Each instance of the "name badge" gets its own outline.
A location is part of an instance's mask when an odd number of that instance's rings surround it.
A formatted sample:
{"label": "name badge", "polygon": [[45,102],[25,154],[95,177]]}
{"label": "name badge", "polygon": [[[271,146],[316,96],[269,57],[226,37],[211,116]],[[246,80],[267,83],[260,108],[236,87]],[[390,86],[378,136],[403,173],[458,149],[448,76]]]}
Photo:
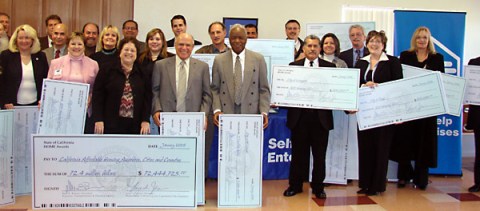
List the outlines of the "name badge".
{"label": "name badge", "polygon": [[58,69],[54,70],[54,76],[60,76],[62,73],[62,69]]}

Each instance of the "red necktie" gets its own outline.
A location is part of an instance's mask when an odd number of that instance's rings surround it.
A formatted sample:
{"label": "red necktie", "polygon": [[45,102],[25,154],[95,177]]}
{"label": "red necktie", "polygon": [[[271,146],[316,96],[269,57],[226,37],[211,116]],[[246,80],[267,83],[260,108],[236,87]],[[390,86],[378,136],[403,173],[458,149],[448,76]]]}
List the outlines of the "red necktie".
{"label": "red necktie", "polygon": [[54,56],[55,59],[60,57],[60,50],[56,50],[55,53],[55,58]]}

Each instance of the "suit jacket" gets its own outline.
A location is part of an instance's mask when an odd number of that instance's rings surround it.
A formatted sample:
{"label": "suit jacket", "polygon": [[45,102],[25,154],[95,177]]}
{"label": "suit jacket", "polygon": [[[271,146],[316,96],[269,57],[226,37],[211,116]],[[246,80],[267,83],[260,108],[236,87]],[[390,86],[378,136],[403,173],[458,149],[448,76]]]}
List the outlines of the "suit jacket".
{"label": "suit jacket", "polygon": [[[104,121],[105,131],[117,131],[114,129],[119,127],[119,112],[121,99],[124,90],[126,78],[121,66],[120,61],[118,61],[108,68],[99,71],[95,81],[95,86],[93,87],[92,100],[93,118],[95,122]],[[151,104],[147,103],[151,100],[148,84],[143,74],[140,70],[137,64],[135,64],[129,77],[129,81],[131,85],[134,103],[133,122],[133,127],[138,127],[138,132],[142,121],[149,122]]]}
{"label": "suit jacket", "polygon": [[[175,39],[175,37],[167,41],[167,47],[174,47]],[[194,41],[194,45],[202,45],[202,42],[195,40]]]}
{"label": "suit jacket", "polygon": [[429,54],[427,59],[422,63],[418,62],[418,60],[415,52],[407,51],[402,51],[400,57],[400,61],[402,64],[406,64],[412,66],[423,68],[434,71],[439,71],[443,73],[445,72],[444,62],[444,58],[442,54],[438,53],[434,54]]}
{"label": "suit jacket", "polygon": [[[469,108],[467,123],[467,128],[472,129],[480,130],[480,106],[472,105],[470,105]],[[478,58],[472,59],[470,60],[468,64],[469,65],[475,65],[480,66],[480,57],[476,57]]]}
{"label": "suit jacket", "polygon": [[[2,108],[6,104],[17,104],[17,95],[22,79],[22,67],[20,53],[18,52],[13,53],[9,50],[4,50],[0,55],[1,66],[3,67],[3,73],[1,74],[0,89],[0,104]],[[37,92],[37,101],[40,100],[43,83],[43,79],[47,77],[48,69],[48,63],[46,57],[44,53],[40,51],[34,54],[31,54],[31,61],[33,66],[34,76]]]}
{"label": "suit jacket", "polygon": [[[349,69],[350,68],[354,68],[353,63],[353,48],[347,50],[346,51],[342,51],[339,56],[339,58],[346,62]],[[369,53],[368,48],[364,47],[364,55],[362,56],[366,56],[370,54]]]}
{"label": "suit jacket", "polygon": [[[402,67],[398,58],[393,56],[387,55],[388,59],[387,61],[379,61],[377,65],[377,67],[373,76],[373,81],[376,83],[381,83],[395,80],[404,78],[403,77]],[[355,67],[360,69],[360,84],[364,84],[368,81],[365,81],[364,76],[366,72],[369,65],[369,61],[362,59],[360,59],[357,63]]]}
{"label": "suit jacket", "polygon": [[48,73],[48,78],[50,79],[66,81],[90,84],[90,92],[92,92],[95,79],[99,69],[97,62],[93,60],[88,57],[84,56],[81,57],[82,66],[82,70],[83,80],[81,81],[73,81],[70,79],[71,63],[71,58],[68,54],[65,56],[61,57],[52,60]]}
{"label": "suit jacket", "polygon": [[[327,131],[333,129],[333,115],[331,110],[315,109],[311,109],[313,114],[317,115],[319,120],[320,120],[322,128]],[[308,109],[300,108],[288,108],[287,119],[287,126],[291,129],[295,128],[299,121],[302,113],[303,112]],[[318,61],[319,67],[336,67],[336,65],[332,63],[326,61],[322,59],[318,58]],[[290,63],[289,65],[300,66],[304,66],[304,63],[306,58]]]}
{"label": "suit jacket", "polygon": [[[42,50],[45,54],[49,65],[50,65],[52,60],[54,59],[55,48],[53,47],[49,47],[49,48]],[[65,48],[62,54],[62,50],[60,53],[60,57],[66,55],[68,53],[67,46],[65,46]]]}
{"label": "suit jacket", "polygon": [[39,39],[40,44],[41,48],[41,50],[42,50],[46,49],[50,47],[48,39],[48,34],[47,36],[41,37]]}
{"label": "suit jacket", "polygon": [[[241,109],[241,114],[258,114],[263,113],[268,114],[270,106],[270,90],[267,77],[267,68],[264,58],[261,54],[245,49],[245,60],[242,86]],[[234,75],[232,56],[232,51],[230,50],[215,57],[212,72],[212,82],[211,86],[213,98],[213,110],[220,110],[227,114],[233,114],[235,106]]]}
{"label": "suit jacket", "polygon": [[300,42],[300,46],[299,50],[295,53],[294,57],[295,61],[300,55],[301,54],[303,53],[303,49],[304,41],[302,39],[298,38],[299,42]]}
{"label": "suit jacket", "polygon": [[[176,85],[176,57],[169,57],[155,63],[152,75],[152,90],[153,94],[152,109],[152,114],[159,111],[164,112],[175,112],[177,104],[176,95],[177,90]],[[212,96],[210,86],[210,77],[208,64],[199,60],[190,57],[187,89],[185,98],[186,108],[186,112],[204,112],[207,116],[211,108]]]}

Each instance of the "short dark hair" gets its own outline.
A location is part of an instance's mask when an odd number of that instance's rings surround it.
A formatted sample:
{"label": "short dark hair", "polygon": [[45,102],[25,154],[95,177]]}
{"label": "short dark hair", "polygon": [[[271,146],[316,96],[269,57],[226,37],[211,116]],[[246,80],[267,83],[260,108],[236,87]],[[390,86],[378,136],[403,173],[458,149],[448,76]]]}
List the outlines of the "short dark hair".
{"label": "short dark hair", "polygon": [[0,12],[0,16],[4,16],[8,17],[9,20],[10,18],[10,17],[7,13],[3,12]]}
{"label": "short dark hair", "polygon": [[289,23],[297,23],[295,24],[299,25],[300,28],[300,24],[297,20],[293,19],[288,20],[285,24],[285,29]]}
{"label": "short dark hair", "polygon": [[58,20],[60,24],[61,22],[62,24],[62,22],[61,18],[57,15],[55,14],[51,14],[53,15],[49,15],[45,20],[45,25],[48,26],[48,21],[51,20]]}
{"label": "short dark hair", "polygon": [[133,38],[129,37],[122,39],[119,43],[118,49],[120,53],[120,51],[121,51],[125,44],[130,43],[134,44],[135,47],[137,52],[137,56],[139,53],[139,48],[137,40]]}
{"label": "short dark hair", "polygon": [[216,21],[214,22],[213,22],[209,25],[208,32],[209,33],[210,33],[211,28],[214,24],[218,24],[221,25],[223,31],[224,30],[225,32],[226,28],[225,26],[222,22]]}
{"label": "short dark hair", "polygon": [[184,24],[184,25],[188,25],[187,24],[185,17],[182,15],[176,15],[172,17],[171,22],[171,27],[173,27],[173,20],[178,19],[179,19],[183,20]]}
{"label": "short dark hair", "polygon": [[99,28],[100,27],[96,24],[92,22],[88,22],[86,23],[85,23],[82,29],[82,33],[86,32],[85,31],[86,26],[90,24],[94,25],[96,27],[97,31],[97,33],[100,33]]}
{"label": "short dark hair", "polygon": [[122,26],[122,29],[125,29],[125,25],[130,22],[134,23],[137,30],[138,28],[138,23],[136,21],[132,20],[128,20],[124,22]]}
{"label": "short dark hair", "polygon": [[386,52],[387,42],[387,38],[384,31],[383,30],[379,31],[378,31],[373,30],[369,32],[366,39],[366,44],[367,46],[371,39],[376,38],[380,39],[380,40],[384,46],[383,50],[381,51]]}
{"label": "short dark hair", "polygon": [[255,30],[258,34],[258,29],[256,25],[254,24],[247,24],[246,26],[245,24],[245,28],[255,28]]}

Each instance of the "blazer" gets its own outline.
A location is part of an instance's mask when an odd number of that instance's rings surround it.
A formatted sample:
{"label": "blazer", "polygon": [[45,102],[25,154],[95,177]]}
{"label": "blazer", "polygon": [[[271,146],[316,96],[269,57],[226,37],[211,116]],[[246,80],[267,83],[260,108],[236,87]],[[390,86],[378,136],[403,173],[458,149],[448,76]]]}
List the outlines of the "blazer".
{"label": "blazer", "polygon": [[[126,78],[119,61],[109,68],[99,71],[95,81],[95,86],[93,87],[92,102],[93,116],[94,122],[103,121],[106,130],[108,131],[118,127],[120,117],[119,116],[120,103],[125,83]],[[138,126],[139,130],[142,121],[150,122],[149,121],[151,105],[149,104],[151,96],[149,95],[147,83],[145,78],[137,65],[135,64],[129,77],[130,84],[131,84],[134,101],[133,126]]]}
{"label": "blazer", "polygon": [[[241,108],[241,114],[258,114],[263,113],[268,114],[270,106],[270,90],[268,82],[266,62],[261,54],[245,49],[245,57],[242,87]],[[227,114],[233,114],[235,106],[234,75],[232,56],[232,49],[215,57],[212,72],[212,82],[211,86],[213,98],[213,111],[220,110]]]}
{"label": "blazer", "polygon": [[[333,129],[333,115],[331,110],[317,109],[292,108],[288,108],[287,119],[287,127],[291,129],[295,128],[298,123],[299,123],[302,112],[306,111],[307,110],[311,110],[312,114],[316,115],[320,121],[322,129],[327,130],[327,131]],[[336,65],[322,59],[318,58],[318,61],[319,67],[336,67]],[[289,65],[300,66],[304,66],[305,60],[306,58],[290,63]]]}
{"label": "blazer", "polygon": [[[378,61],[377,67],[373,76],[373,81],[376,83],[381,83],[395,80],[403,78],[402,66],[398,58],[390,55],[386,55],[388,59],[387,61]],[[360,84],[365,84],[366,82],[364,76],[366,72],[369,65],[369,61],[367,57],[359,60],[354,68],[360,68]]]}
{"label": "blazer", "polygon": [[[345,51],[342,51],[338,57],[347,63],[348,68],[354,68],[353,63],[353,48],[351,48]],[[368,48],[364,47],[364,53],[363,57],[369,55],[369,53]]]}
{"label": "blazer", "polygon": [[42,50],[46,49],[50,47],[48,39],[48,34],[47,36],[41,37],[39,37],[39,39],[41,50]]}
{"label": "blazer", "polygon": [[295,53],[294,57],[295,61],[303,52],[304,41],[302,39],[298,38],[299,42],[300,42],[300,46],[299,50]]}
{"label": "blazer", "polygon": [[[167,41],[167,47],[174,47],[175,39],[175,37]],[[202,45],[202,42],[195,40],[194,41],[194,45]]]}
{"label": "blazer", "polygon": [[406,64],[412,66],[423,68],[434,71],[439,71],[443,73],[445,72],[444,62],[444,58],[442,54],[438,53],[434,54],[429,54],[427,59],[422,63],[418,62],[417,55],[416,57],[416,52],[406,51],[402,51],[400,57],[400,61],[402,64]]}
{"label": "blazer", "polygon": [[[467,128],[472,129],[480,130],[480,106],[474,105],[469,105],[469,109],[467,123]],[[480,66],[480,57],[476,57],[478,58],[472,59],[470,60],[468,64],[469,65],[475,65]]]}
{"label": "blazer", "polygon": [[[22,67],[20,53],[18,52],[12,52],[9,50],[4,50],[0,55],[1,66],[3,67],[3,73],[1,74],[0,91],[0,104],[2,108],[6,104],[17,104],[17,94],[23,77],[22,72]],[[31,60],[33,68],[34,74],[34,78],[36,86],[37,92],[37,101],[41,100],[41,94],[43,83],[43,79],[47,77],[48,69],[48,63],[46,57],[44,53],[40,51],[34,54],[31,54]]]}
{"label": "blazer", "polygon": [[[54,47],[49,47],[49,48],[42,50],[45,54],[49,65],[50,65],[52,60],[55,59],[54,56],[55,51]],[[62,50],[60,53],[60,57],[61,57],[67,54],[68,53],[67,46],[65,46],[65,48],[62,54]]]}
{"label": "blazer", "polygon": [[[175,112],[177,104],[176,95],[176,57],[169,57],[155,63],[152,75],[152,90],[153,94],[152,109],[152,114],[160,111],[163,112]],[[210,112],[212,97],[210,86],[210,77],[208,64],[199,60],[190,57],[187,89],[185,98],[186,108],[186,112],[205,112],[206,116]]]}
{"label": "blazer", "polygon": [[48,73],[48,78],[50,79],[66,81],[90,84],[90,92],[92,92],[95,79],[99,69],[97,62],[93,60],[88,57],[84,56],[81,57],[82,66],[82,70],[83,80],[81,81],[71,81],[70,76],[71,66],[70,68],[72,58],[68,54],[66,55],[52,60]]}

